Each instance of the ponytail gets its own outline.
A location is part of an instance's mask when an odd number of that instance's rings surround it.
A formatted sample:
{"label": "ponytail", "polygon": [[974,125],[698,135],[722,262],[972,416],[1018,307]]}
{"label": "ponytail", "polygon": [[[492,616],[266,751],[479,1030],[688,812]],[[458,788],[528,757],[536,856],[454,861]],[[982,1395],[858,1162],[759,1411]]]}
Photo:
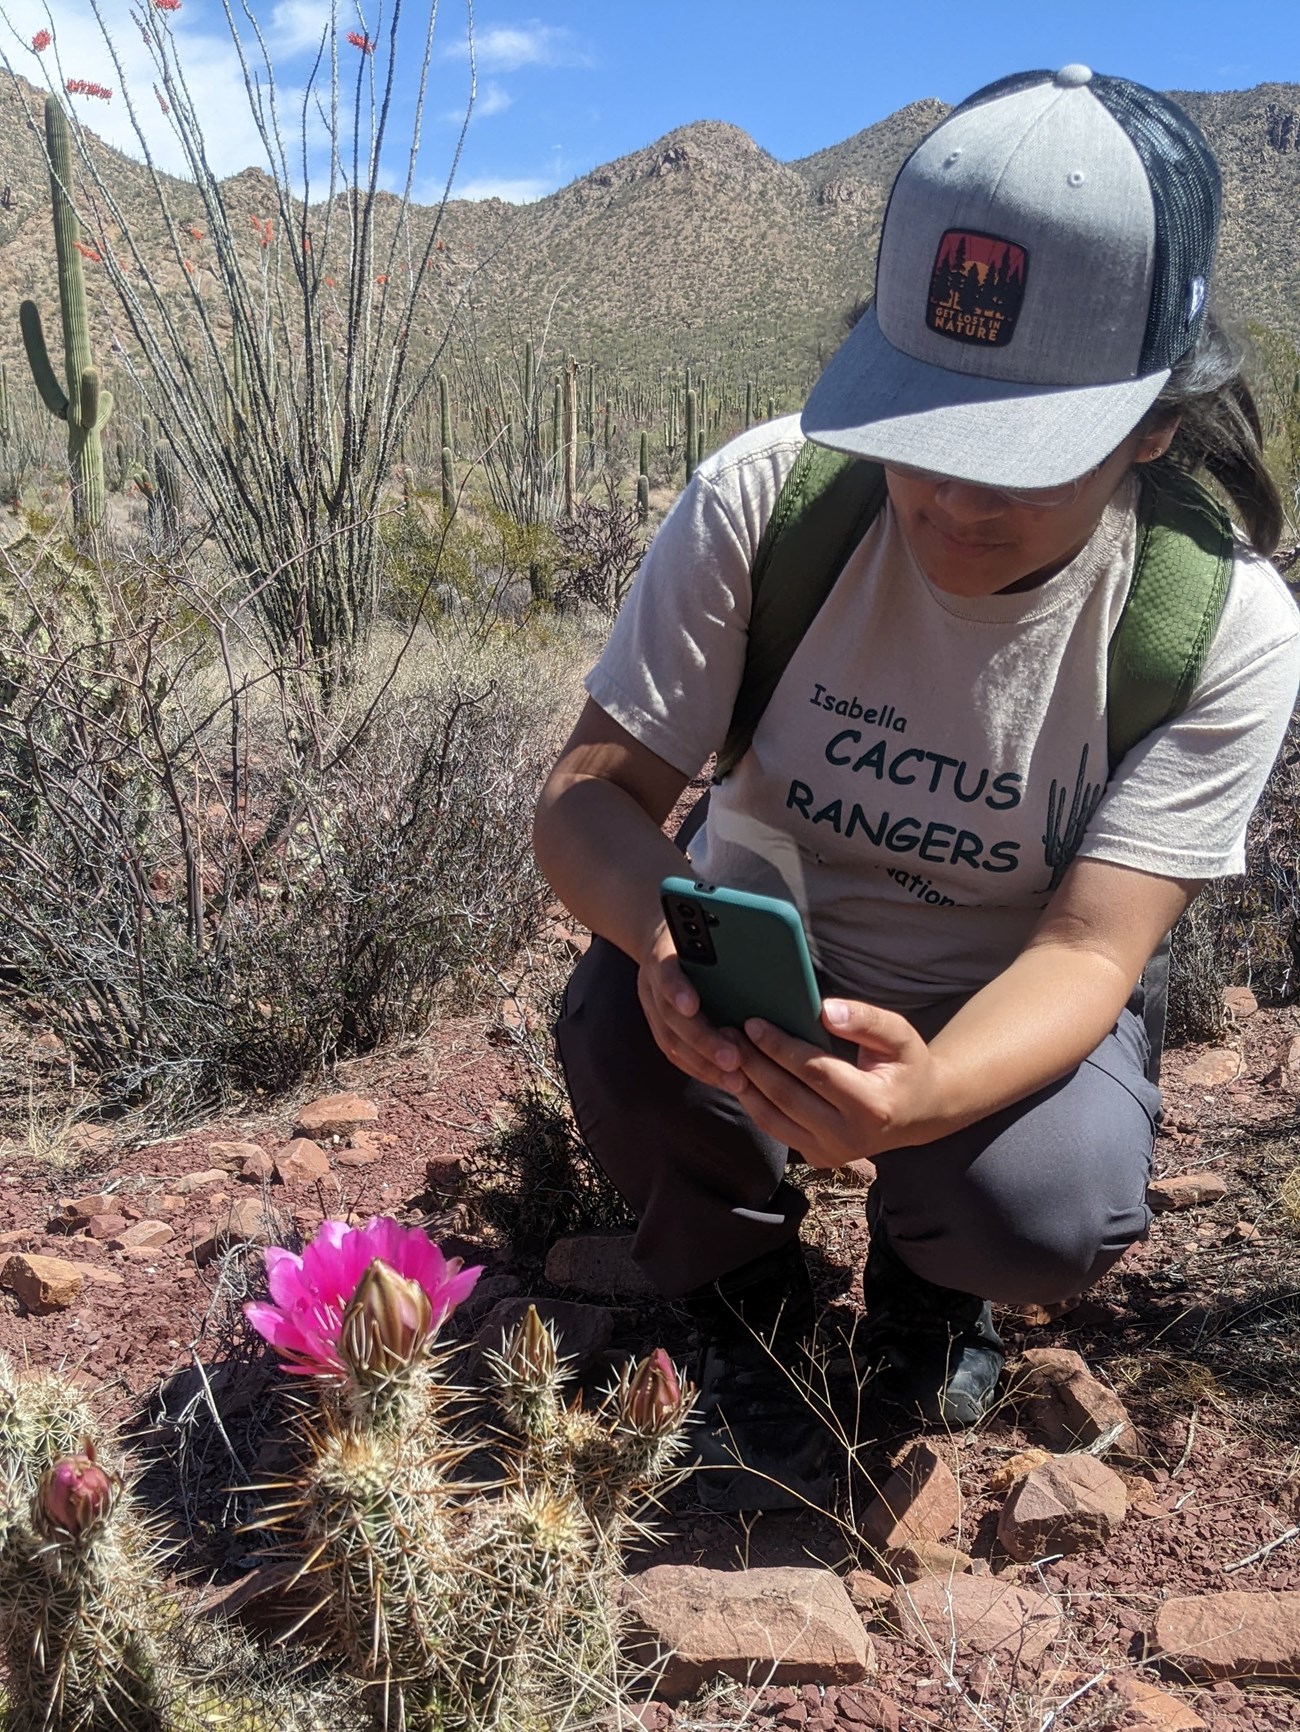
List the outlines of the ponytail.
{"label": "ponytail", "polygon": [[1276,549],[1283,531],[1285,516],[1281,496],[1264,463],[1262,428],[1258,410],[1242,372],[1243,353],[1209,310],[1196,343],[1180,360],[1142,425],[1157,428],[1176,415],[1180,422],[1166,455],[1145,467],[1150,480],[1158,485],[1162,469],[1174,468],[1193,475],[1203,468],[1228,496],[1255,551],[1268,558]]}

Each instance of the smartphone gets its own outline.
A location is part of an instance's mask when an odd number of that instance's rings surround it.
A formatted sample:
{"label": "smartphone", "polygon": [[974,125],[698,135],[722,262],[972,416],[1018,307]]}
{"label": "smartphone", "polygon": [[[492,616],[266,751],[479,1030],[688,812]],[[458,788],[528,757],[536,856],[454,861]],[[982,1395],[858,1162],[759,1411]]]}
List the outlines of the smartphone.
{"label": "smartphone", "polygon": [[821,1000],[800,916],[794,905],[785,900],[675,877],[663,879],[660,898],[682,969],[698,992],[704,1013],[715,1026],[742,1029],[747,1017],[760,1017],[788,1033],[828,1051],[832,1042],[821,1021]]}

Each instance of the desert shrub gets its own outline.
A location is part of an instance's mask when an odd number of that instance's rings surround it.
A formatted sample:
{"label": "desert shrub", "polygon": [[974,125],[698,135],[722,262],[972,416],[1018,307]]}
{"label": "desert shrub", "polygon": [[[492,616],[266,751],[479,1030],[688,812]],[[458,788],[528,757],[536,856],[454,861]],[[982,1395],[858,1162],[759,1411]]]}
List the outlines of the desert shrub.
{"label": "desert shrub", "polygon": [[612,477],[605,477],[605,502],[590,497],[579,504],[571,517],[558,519],[553,529],[558,551],[553,580],[553,599],[558,603],[573,601],[589,603],[610,616],[618,611],[644,554],[645,545],[636,505],[622,501]]}
{"label": "desert shrub", "polygon": [[1223,1028],[1222,990],[1229,984],[1250,985],[1263,1002],[1282,1003],[1293,997],[1300,982],[1300,756],[1300,721],[1293,720],[1248,830],[1246,872],[1241,877],[1218,881],[1208,886],[1174,929],[1171,956],[1168,1037],[1170,1041],[1216,1038]]}
{"label": "desert shrub", "polygon": [[555,743],[552,710],[560,688],[526,667],[530,647],[520,634],[477,648],[422,637],[417,663],[410,635],[386,653],[327,732],[305,733],[282,670],[257,659],[257,629],[239,636],[247,612],[212,600],[201,574],[155,598],[129,572],[76,570],[72,588],[47,558],[5,574],[11,604],[0,620],[0,662],[8,700],[0,716],[0,840],[8,859],[0,887],[0,997],[53,1027],[110,1101],[170,1122],[249,1089],[283,1087],[318,1065],[424,1027],[447,983],[477,968],[500,966],[531,934],[540,919],[544,889],[531,857],[529,812]]}

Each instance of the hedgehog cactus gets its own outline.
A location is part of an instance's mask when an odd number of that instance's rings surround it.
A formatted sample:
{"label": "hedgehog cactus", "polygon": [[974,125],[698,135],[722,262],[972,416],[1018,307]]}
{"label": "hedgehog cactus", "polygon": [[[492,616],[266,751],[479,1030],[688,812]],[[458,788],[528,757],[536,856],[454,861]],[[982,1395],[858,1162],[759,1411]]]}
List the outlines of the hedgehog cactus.
{"label": "hedgehog cactus", "polygon": [[57,98],[49,96],[44,108],[67,385],[66,394],[50,361],[38,307],[28,299],[20,305],[20,324],[33,379],[48,410],[68,425],[68,456],[73,488],[73,514],[77,530],[83,533],[97,529],[104,512],[104,475],[101,432],[112,410],[112,395],[101,387],[99,373],[92,362],[83,272],[79,249],[80,225],[71,200],[72,176],[67,117]]}

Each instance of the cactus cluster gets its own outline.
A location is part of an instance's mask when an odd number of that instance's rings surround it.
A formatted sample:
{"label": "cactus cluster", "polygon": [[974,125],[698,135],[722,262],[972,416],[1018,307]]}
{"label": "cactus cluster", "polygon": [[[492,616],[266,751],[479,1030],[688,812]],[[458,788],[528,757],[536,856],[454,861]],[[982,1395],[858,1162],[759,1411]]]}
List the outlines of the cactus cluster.
{"label": "cactus cluster", "polygon": [[[339,1313],[344,1286],[308,1248],[296,1269],[270,1256],[272,1290],[299,1307],[312,1293],[313,1315],[328,1324],[313,1395],[299,1402],[295,1470],[271,1486],[261,1522],[312,1589],[330,1647],[364,1686],[373,1722],[385,1732],[469,1732],[547,1726],[573,1710],[587,1679],[593,1702],[607,1699],[618,1669],[613,1587],[623,1543],[638,1526],[640,1507],[673,1470],[682,1452],[691,1396],[660,1349],[623,1373],[593,1410],[565,1399],[567,1367],[552,1333],[532,1308],[485,1364],[507,1432],[489,1438],[472,1422],[473,1396],[456,1385],[422,1278],[407,1278],[380,1258],[370,1263]],[[279,1330],[268,1307],[253,1307],[250,1320],[273,1337]],[[474,1274],[448,1262],[439,1280],[442,1291]],[[347,1236],[334,1236],[337,1254],[347,1254]]]}
{"label": "cactus cluster", "polygon": [[6,1668],[7,1694],[0,1692],[0,1727],[5,1732],[256,1732],[342,1732],[358,1723],[357,1705],[341,1686],[325,1686],[315,1706],[297,1700],[248,1643],[211,1621],[200,1626],[161,1578],[162,1551],[128,1484],[126,1461],[78,1388],[49,1373],[18,1374],[0,1354],[0,1645]]}

